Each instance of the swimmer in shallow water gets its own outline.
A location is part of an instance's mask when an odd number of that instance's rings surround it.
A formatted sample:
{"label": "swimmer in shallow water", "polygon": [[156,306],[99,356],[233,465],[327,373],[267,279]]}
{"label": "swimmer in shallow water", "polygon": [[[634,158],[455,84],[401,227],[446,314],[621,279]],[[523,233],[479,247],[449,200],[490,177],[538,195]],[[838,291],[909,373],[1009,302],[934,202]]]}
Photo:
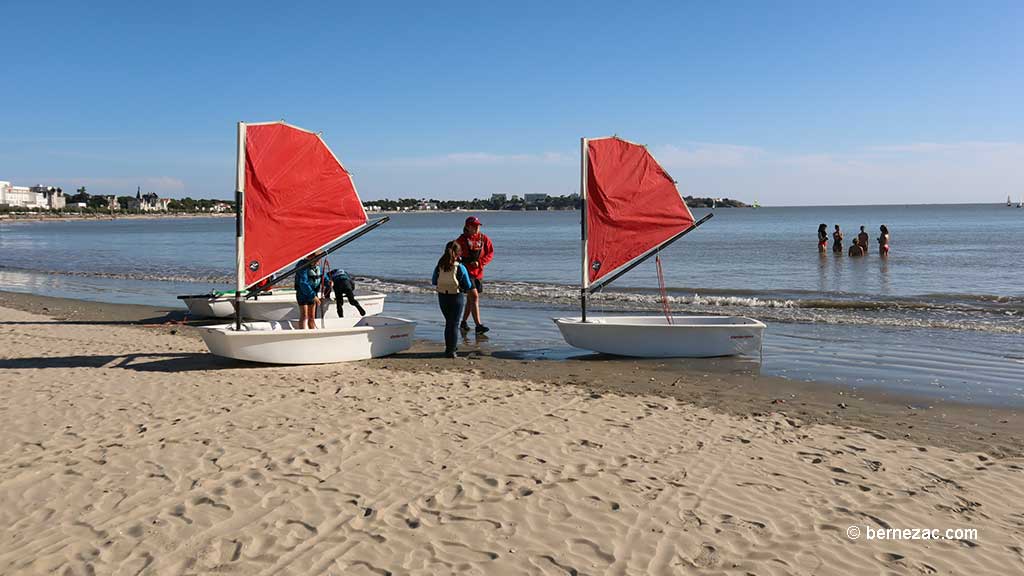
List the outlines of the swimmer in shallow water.
{"label": "swimmer in shallow water", "polygon": [[833,239],[833,246],[832,251],[836,254],[841,255],[843,251],[843,240],[844,236],[838,224],[834,226]]}

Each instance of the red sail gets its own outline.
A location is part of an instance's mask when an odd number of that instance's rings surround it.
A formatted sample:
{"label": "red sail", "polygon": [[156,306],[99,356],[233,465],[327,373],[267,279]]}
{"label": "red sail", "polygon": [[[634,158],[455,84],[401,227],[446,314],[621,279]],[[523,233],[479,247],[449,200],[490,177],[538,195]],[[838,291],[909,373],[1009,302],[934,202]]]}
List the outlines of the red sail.
{"label": "red sail", "polygon": [[673,180],[649,153],[645,147],[613,137],[587,140],[587,252],[590,283],[595,281],[650,250],[693,224],[693,216],[680,195]]}
{"label": "red sail", "polygon": [[279,122],[267,124],[246,125],[245,131],[244,246],[245,286],[250,286],[366,223],[367,218],[350,175],[317,134]]}

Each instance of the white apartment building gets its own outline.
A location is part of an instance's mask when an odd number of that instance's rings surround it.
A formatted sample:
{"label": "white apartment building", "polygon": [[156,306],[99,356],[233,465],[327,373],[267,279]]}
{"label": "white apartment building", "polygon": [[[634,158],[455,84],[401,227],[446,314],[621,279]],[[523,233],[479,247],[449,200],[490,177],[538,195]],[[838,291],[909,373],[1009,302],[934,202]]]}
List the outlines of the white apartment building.
{"label": "white apartment building", "polygon": [[61,189],[49,186],[36,185],[32,187],[14,186],[9,182],[0,180],[0,205],[6,205],[13,207],[50,209],[64,208],[66,200]]}
{"label": "white apartment building", "polygon": [[14,186],[12,185],[7,187],[7,192],[5,196],[5,203],[12,207],[36,207],[36,196],[29,187],[21,186]]}

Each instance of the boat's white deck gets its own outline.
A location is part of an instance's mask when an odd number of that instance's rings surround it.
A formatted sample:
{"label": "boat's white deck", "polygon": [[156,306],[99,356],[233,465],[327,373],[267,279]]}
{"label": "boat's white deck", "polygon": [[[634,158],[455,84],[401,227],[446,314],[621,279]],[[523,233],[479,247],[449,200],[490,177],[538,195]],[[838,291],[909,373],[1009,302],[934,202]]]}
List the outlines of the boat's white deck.
{"label": "boat's white deck", "polygon": [[[392,326],[415,324],[405,319],[375,315],[359,318],[336,318],[328,317],[316,320],[316,330],[301,328],[298,320],[245,322],[242,323],[242,333],[276,333],[307,332],[325,334],[344,332],[357,332]],[[234,323],[208,327],[209,329],[219,330],[234,333]]]}

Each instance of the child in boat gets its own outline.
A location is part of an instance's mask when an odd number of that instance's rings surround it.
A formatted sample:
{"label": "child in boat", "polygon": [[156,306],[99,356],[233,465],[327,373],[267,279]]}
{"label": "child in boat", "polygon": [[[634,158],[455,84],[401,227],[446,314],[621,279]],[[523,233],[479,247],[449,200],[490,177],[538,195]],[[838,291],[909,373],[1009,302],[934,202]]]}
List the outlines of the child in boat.
{"label": "child in boat", "polygon": [[880,235],[878,239],[879,247],[879,254],[884,257],[889,254],[889,232],[886,225],[880,225]]}
{"label": "child in boat", "polygon": [[843,251],[842,245],[844,236],[840,229],[840,225],[835,225],[833,235],[833,253],[841,255]]}
{"label": "child in boat", "polygon": [[828,238],[827,225],[823,223],[819,225],[818,232],[818,249],[820,254],[825,254]]}
{"label": "child in boat", "polygon": [[322,284],[322,276],[320,268],[320,260],[323,254],[320,250],[309,255],[305,260],[306,265],[295,274],[295,285],[296,297],[300,312],[300,328],[315,329],[316,309],[320,302],[319,294]]}
{"label": "child in boat", "polygon": [[365,316],[366,312],[354,296],[355,283],[349,274],[342,269],[333,269],[327,276],[328,289],[333,291],[335,298],[336,306],[336,310],[339,317],[343,317],[343,303],[345,299],[358,311],[361,316]]}
{"label": "child in boat", "polygon": [[473,289],[474,285],[467,269],[459,260],[461,253],[461,249],[458,241],[452,241],[447,243],[446,247],[433,272],[432,283],[436,287],[439,305],[445,320],[445,355],[450,358],[457,358],[457,350],[459,319],[462,315],[465,304],[465,293]]}

